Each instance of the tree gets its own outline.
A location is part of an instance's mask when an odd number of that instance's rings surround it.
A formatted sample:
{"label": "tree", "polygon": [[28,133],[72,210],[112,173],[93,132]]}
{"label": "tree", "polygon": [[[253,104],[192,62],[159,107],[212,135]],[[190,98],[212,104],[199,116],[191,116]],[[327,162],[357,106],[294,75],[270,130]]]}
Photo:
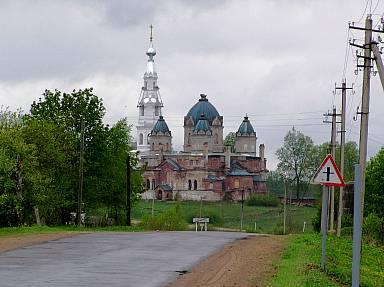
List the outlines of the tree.
{"label": "tree", "polygon": [[379,217],[384,218],[384,208],[383,210],[384,202],[384,148],[382,148],[368,163],[366,170],[366,175],[365,202],[364,213],[367,215],[371,213],[376,213]]}
{"label": "tree", "polygon": [[298,131],[294,127],[285,135],[283,146],[276,151],[276,154],[279,160],[277,170],[287,181],[291,181],[295,183],[296,195],[297,198],[302,198],[307,190],[309,182],[317,167],[316,160],[316,156],[317,154],[315,146],[311,138]]}
{"label": "tree", "polygon": [[232,151],[234,151],[235,145],[236,134],[233,132],[229,132],[225,138],[224,141],[224,145],[229,146],[230,146]]}

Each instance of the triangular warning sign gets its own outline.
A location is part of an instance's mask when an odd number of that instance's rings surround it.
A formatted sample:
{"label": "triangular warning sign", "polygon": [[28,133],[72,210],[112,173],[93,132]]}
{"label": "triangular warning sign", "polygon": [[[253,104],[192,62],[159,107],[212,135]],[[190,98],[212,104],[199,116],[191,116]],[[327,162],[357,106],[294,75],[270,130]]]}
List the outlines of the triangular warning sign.
{"label": "triangular warning sign", "polygon": [[329,186],[345,186],[345,183],[338,169],[332,156],[332,155],[328,154],[318,169],[313,177],[312,182],[314,184],[319,184]]}

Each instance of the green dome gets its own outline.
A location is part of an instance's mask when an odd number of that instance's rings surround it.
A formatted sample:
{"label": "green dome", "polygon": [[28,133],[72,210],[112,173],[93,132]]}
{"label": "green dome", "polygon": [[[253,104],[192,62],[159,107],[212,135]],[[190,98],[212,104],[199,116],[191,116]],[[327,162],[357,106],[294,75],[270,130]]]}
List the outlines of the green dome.
{"label": "green dome", "polygon": [[159,116],[159,118],[157,122],[155,124],[151,132],[151,134],[163,133],[164,134],[168,133],[170,135],[171,133],[163,117],[164,116]]}
{"label": "green dome", "polygon": [[220,116],[218,112],[214,106],[209,102],[206,95],[202,94],[200,94],[201,98],[199,100],[189,111],[187,115],[192,117],[194,121],[195,125],[199,120],[201,115],[203,114],[209,122],[210,126],[211,125],[213,120],[218,116]]}
{"label": "green dome", "polygon": [[255,134],[255,132],[252,125],[249,120],[247,116],[245,116],[243,121],[240,126],[237,132],[238,135],[251,135]]}
{"label": "green dome", "polygon": [[203,132],[205,133],[210,131],[210,128],[208,120],[205,116],[206,115],[202,114],[199,119],[193,131],[196,132]]}

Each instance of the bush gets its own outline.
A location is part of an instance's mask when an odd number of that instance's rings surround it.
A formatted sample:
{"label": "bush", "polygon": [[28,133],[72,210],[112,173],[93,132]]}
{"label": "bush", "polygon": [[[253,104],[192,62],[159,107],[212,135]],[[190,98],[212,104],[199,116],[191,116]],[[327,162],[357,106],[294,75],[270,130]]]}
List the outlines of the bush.
{"label": "bush", "polygon": [[370,213],[365,219],[364,217],[363,228],[363,234],[366,236],[363,238],[369,242],[377,242],[384,243],[384,219],[380,218],[377,214],[373,213]]}
{"label": "bush", "polygon": [[19,217],[17,213],[18,207],[19,205],[16,196],[8,194],[2,194],[0,197],[0,227],[9,227],[18,226],[19,224]]}
{"label": "bush", "polygon": [[169,231],[182,230],[186,230],[187,225],[181,212],[180,206],[176,205],[174,208],[170,208],[166,210],[158,216],[154,217],[147,215],[143,217],[141,224],[145,229],[154,230],[165,230]]}
{"label": "bush", "polygon": [[252,194],[249,199],[246,200],[246,204],[249,206],[258,206],[271,207],[275,207],[279,206],[280,203],[278,198],[276,196],[272,195],[268,195]]}

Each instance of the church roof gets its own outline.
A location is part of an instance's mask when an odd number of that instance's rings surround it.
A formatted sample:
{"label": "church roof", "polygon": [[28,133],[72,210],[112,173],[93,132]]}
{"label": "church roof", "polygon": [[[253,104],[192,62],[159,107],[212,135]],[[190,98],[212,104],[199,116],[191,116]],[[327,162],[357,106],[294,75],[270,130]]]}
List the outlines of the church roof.
{"label": "church roof", "polygon": [[189,111],[187,115],[188,116],[192,116],[193,119],[196,124],[198,120],[199,120],[201,115],[205,115],[205,116],[209,122],[209,124],[212,124],[212,121],[218,116],[220,116],[218,112],[214,106],[209,102],[206,95],[202,94],[200,94],[201,98],[199,100]]}
{"label": "church roof", "polygon": [[155,124],[151,132],[151,134],[164,133],[164,134],[168,133],[171,134],[171,133],[169,129],[167,124],[164,119],[163,116],[159,116],[159,118]]}
{"label": "church roof", "polygon": [[243,121],[240,126],[237,132],[237,134],[242,135],[253,135],[255,132],[252,125],[249,120],[247,116],[245,116]]}
{"label": "church roof", "polygon": [[202,114],[201,115],[194,129],[194,132],[206,132],[210,131],[210,128],[208,120],[205,116],[206,115]]}

